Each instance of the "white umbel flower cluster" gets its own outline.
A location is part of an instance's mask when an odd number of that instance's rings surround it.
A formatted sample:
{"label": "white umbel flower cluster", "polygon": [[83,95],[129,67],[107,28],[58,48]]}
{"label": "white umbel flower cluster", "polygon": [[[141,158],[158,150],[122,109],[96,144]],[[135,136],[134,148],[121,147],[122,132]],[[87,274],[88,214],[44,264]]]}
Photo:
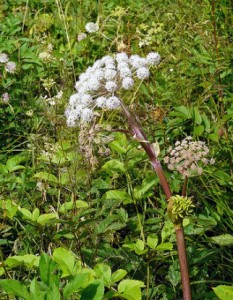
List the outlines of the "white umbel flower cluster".
{"label": "white umbel flower cluster", "polygon": [[88,67],[86,71],[79,76],[79,80],[76,82],[75,87],[78,92],[70,97],[68,106],[65,112],[65,115],[67,119],[67,125],[72,127],[76,126],[79,122],[90,122],[94,117],[94,109],[98,108],[113,110],[121,107],[121,101],[118,96],[118,95],[121,90],[130,90],[138,80],[146,80],[150,75],[149,70],[150,66],[157,65],[160,60],[160,54],[152,52],[148,54],[146,58],[143,58],[138,55],[134,55],[128,56],[124,51],[111,56],[107,55],[95,62],[92,67]]}

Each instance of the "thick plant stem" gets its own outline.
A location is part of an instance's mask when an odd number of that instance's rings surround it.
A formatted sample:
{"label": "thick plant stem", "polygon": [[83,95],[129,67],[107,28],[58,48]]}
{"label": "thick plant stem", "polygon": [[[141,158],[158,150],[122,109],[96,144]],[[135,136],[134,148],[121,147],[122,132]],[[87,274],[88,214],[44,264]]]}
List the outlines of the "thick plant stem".
{"label": "thick plant stem", "polygon": [[[141,127],[133,116],[129,111],[126,106],[122,103],[121,105],[122,109],[128,120],[128,122],[132,130],[132,134],[134,138],[139,142],[147,154],[151,162],[153,167],[159,178],[161,185],[168,200],[172,197],[172,194],[168,183],[166,179],[160,163],[156,156],[152,146],[147,139],[147,138]],[[185,241],[184,237],[184,233],[182,223],[174,224],[175,227],[177,243],[179,260],[182,282],[183,296],[183,300],[191,300],[191,292],[187,261]],[[182,194],[185,193],[186,195],[186,190],[187,182],[185,182]]]}
{"label": "thick plant stem", "polygon": [[185,244],[184,233],[182,224],[177,224],[179,225],[175,225],[175,229],[177,242],[178,253],[179,259],[180,269],[182,281],[183,299],[184,300],[190,300],[192,299],[191,294],[190,282],[189,278],[188,265],[186,253],[186,248]]}

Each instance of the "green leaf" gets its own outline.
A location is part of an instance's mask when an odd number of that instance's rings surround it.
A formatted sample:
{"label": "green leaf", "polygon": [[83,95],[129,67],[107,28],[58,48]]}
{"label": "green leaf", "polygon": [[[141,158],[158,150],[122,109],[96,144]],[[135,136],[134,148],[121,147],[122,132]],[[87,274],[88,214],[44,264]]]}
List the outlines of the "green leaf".
{"label": "green leaf", "polygon": [[186,108],[188,107],[182,106],[178,106],[180,107],[175,107],[174,110],[176,111],[173,111],[169,114],[172,116],[176,116],[181,117],[186,120],[187,119],[191,119],[192,117],[190,109]]}
{"label": "green leaf", "polygon": [[96,272],[96,276],[98,279],[102,279],[104,280],[104,284],[105,286],[109,286],[111,282],[111,269],[108,265],[101,263],[97,264],[94,268],[95,274]]}
{"label": "green leaf", "polygon": [[26,300],[30,300],[30,296],[27,290],[26,286],[19,281],[12,279],[2,279],[4,280],[0,280],[0,285],[1,285],[3,289],[7,294],[16,296],[21,297]]}
{"label": "green leaf", "polygon": [[36,278],[34,278],[31,283],[30,288],[30,300],[44,300],[44,298],[45,292],[42,292],[39,288],[38,282],[37,282]]}
{"label": "green leaf", "polygon": [[78,200],[74,203],[76,203],[76,208],[88,208],[89,206],[87,202],[86,201]]}
{"label": "green leaf", "polygon": [[173,234],[174,234],[174,226],[172,222],[170,221],[166,221],[164,224],[163,228],[162,229],[161,235],[162,239],[162,243],[163,242],[169,237]]}
{"label": "green leaf", "polygon": [[39,172],[35,174],[34,177],[35,178],[46,181],[53,183],[54,183],[58,184],[59,182],[59,181],[55,175],[45,172]]}
{"label": "green leaf", "polygon": [[140,281],[136,280],[133,280],[127,279],[122,281],[121,281],[119,285],[118,286],[118,292],[123,296],[123,299],[132,300],[141,300],[142,298],[141,291],[141,287],[144,287],[144,283]]}
{"label": "green leaf", "polygon": [[113,273],[111,277],[111,282],[114,283],[119,281],[124,278],[127,274],[127,271],[123,269],[119,269]]}
{"label": "green leaf", "polygon": [[63,295],[65,299],[66,298],[70,297],[73,293],[78,292],[83,288],[90,284],[94,279],[94,278],[91,272],[80,272],[79,274],[74,276],[66,285],[63,291]]}
{"label": "green leaf", "polygon": [[39,267],[40,276],[42,281],[49,287],[53,285],[54,283],[58,286],[59,285],[58,266],[52,259],[50,256],[45,253],[43,253],[40,258]]}
{"label": "green leaf", "polygon": [[196,124],[200,125],[202,122],[202,118],[199,111],[197,107],[196,106],[193,110],[194,116],[194,120]]}
{"label": "green leaf", "polygon": [[158,243],[158,236],[155,234],[150,234],[149,236],[148,234],[147,240],[147,244],[150,248],[154,250],[156,247]]}
{"label": "green leaf", "polygon": [[102,166],[102,170],[104,170],[104,171],[112,173],[113,172],[125,173],[126,169],[124,163],[123,163],[118,160],[115,159],[111,160],[107,162]]}
{"label": "green leaf", "polygon": [[14,156],[8,159],[6,163],[6,166],[9,171],[9,172],[13,172],[26,167],[20,165],[18,165],[22,162],[28,159],[26,157],[21,155],[16,155],[18,156]]}
{"label": "green leaf", "polygon": [[123,204],[128,204],[133,202],[132,198],[127,192],[118,190],[111,190],[105,193],[106,200],[115,199],[113,200],[118,200],[123,202]]}
{"label": "green leaf", "polygon": [[18,209],[22,214],[24,219],[31,220],[32,220],[32,215],[30,211],[28,209],[24,208],[20,208]]}
{"label": "green leaf", "polygon": [[48,223],[52,220],[54,219],[58,219],[58,217],[57,213],[50,213],[46,214],[43,214],[38,217],[36,221],[37,221],[38,224],[43,225],[47,224]]}
{"label": "green leaf", "polygon": [[38,208],[35,208],[32,213],[32,220],[35,221],[37,220],[40,214],[40,212]]}
{"label": "green leaf", "polygon": [[12,219],[14,217],[18,210],[18,205],[14,202],[11,200],[0,200],[0,207],[3,211],[3,214],[9,218]]}
{"label": "green leaf", "polygon": [[213,287],[214,292],[219,298],[221,300],[232,300],[233,298],[233,286],[220,285],[218,286],[214,288]]}
{"label": "green leaf", "polygon": [[5,261],[5,265],[9,267],[10,268],[12,268],[20,266],[24,266],[30,268],[34,267],[38,267],[39,263],[39,257],[31,254],[26,254],[28,255],[16,256],[8,257]]}
{"label": "green leaf", "polygon": [[99,280],[96,280],[90,284],[82,291],[80,300],[102,300],[104,295],[104,285],[103,281]]}
{"label": "green leaf", "polygon": [[118,286],[118,292],[123,293],[131,289],[136,287],[141,288],[145,286],[143,282],[138,280],[124,279],[126,280],[121,281]]}
{"label": "green leaf", "polygon": [[127,152],[128,146],[128,141],[125,135],[126,134],[120,133],[116,133],[115,136],[114,141],[109,144],[110,148],[120,154],[125,154]]}
{"label": "green leaf", "polygon": [[8,174],[8,169],[4,164],[0,164],[0,173],[2,173],[4,175]]}
{"label": "green leaf", "polygon": [[75,256],[72,252],[61,247],[57,248],[56,248],[53,253],[53,257],[55,261],[59,266],[62,271],[62,277],[64,277],[72,275],[76,275],[81,269],[81,262],[76,260],[75,257]]}
{"label": "green leaf", "polygon": [[211,237],[211,240],[215,243],[221,246],[229,246],[233,245],[233,236],[229,234],[221,234],[223,235],[214,236],[216,237]]}
{"label": "green leaf", "polygon": [[167,250],[171,251],[173,248],[173,244],[169,242],[167,242],[159,244],[156,248],[157,251],[167,251]]}
{"label": "green leaf", "polygon": [[155,186],[155,185],[158,181],[158,179],[156,175],[149,175],[151,176],[147,176],[143,181],[141,186],[135,186],[133,195],[134,193],[135,198],[140,199],[153,187]]}
{"label": "green leaf", "polygon": [[205,129],[203,125],[198,125],[200,126],[195,126],[194,128],[194,132],[196,136],[198,136],[202,135]]}

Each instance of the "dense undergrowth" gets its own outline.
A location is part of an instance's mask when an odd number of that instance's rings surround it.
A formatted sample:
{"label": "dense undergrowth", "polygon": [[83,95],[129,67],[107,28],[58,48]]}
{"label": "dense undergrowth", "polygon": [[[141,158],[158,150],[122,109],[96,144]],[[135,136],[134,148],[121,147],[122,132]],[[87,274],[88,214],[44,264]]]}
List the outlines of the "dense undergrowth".
{"label": "dense undergrowth", "polygon": [[[173,225],[166,213],[167,201],[156,176],[146,155],[137,141],[124,133],[128,128],[127,121],[120,111],[99,110],[94,122],[73,128],[67,127],[64,113],[70,96],[75,93],[74,85],[79,75],[101,57],[123,51],[129,55],[138,54],[144,57],[150,52],[158,52],[162,58],[158,66],[151,70],[150,79],[138,83],[137,87],[125,93],[124,101],[138,118],[150,142],[159,145],[160,151],[159,156],[173,194],[182,194],[183,177],[176,171],[171,172],[164,161],[168,148],[191,135],[193,140],[205,142],[215,163],[206,165],[201,175],[189,178],[187,193],[192,199],[194,207],[192,215],[184,219],[184,226],[193,299],[232,299],[233,258],[232,253],[233,238],[232,185],[232,118],[233,114],[232,83],[232,2],[227,0],[215,1],[179,1],[163,0],[143,1],[139,0],[115,1],[54,0],[50,1],[3,0],[0,5],[0,216],[0,299],[80,299],[84,300],[111,299],[182,299],[181,279]],[[98,24],[93,32],[84,26],[91,22]],[[10,61],[16,63],[16,71],[5,64]],[[8,58],[4,63],[3,53],[7,54]]]}

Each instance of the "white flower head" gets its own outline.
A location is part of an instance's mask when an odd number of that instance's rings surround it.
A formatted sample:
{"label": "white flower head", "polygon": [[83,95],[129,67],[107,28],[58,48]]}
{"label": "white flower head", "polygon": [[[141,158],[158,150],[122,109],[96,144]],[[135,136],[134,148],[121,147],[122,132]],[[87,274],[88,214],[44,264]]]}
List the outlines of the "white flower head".
{"label": "white flower head", "polygon": [[155,65],[159,63],[161,59],[160,55],[156,52],[151,52],[147,55],[146,59],[149,65]]}
{"label": "white flower head", "polygon": [[79,34],[77,38],[78,42],[80,42],[85,39],[86,39],[87,36],[85,32],[84,34],[83,32]]}
{"label": "white flower head", "polygon": [[112,81],[108,81],[107,83],[106,81],[105,87],[108,92],[115,92],[117,89],[117,84],[116,83]]}
{"label": "white flower head", "polygon": [[99,108],[104,108],[106,105],[106,97],[100,96],[102,97],[98,97],[96,100],[96,106]]}
{"label": "white flower head", "polygon": [[128,55],[124,52],[120,52],[122,53],[117,53],[116,56],[116,60],[118,63],[123,62],[128,62]]}
{"label": "white flower head", "polygon": [[127,77],[131,77],[132,76],[132,72],[131,72],[130,68],[126,67],[125,68],[121,68],[119,71],[120,77],[123,79]]}
{"label": "white flower head", "polygon": [[98,60],[91,66],[87,68],[85,72],[80,75],[78,80],[75,85],[77,93],[71,96],[69,101],[69,105],[65,113],[68,126],[76,126],[78,122],[90,122],[95,116],[94,110],[100,108],[111,110],[118,109],[121,105],[121,101],[117,96],[120,90],[129,90],[134,86],[135,78],[142,80],[147,79],[150,75],[148,67],[149,65],[158,61],[158,55],[150,53],[147,58],[143,58],[138,55],[131,55],[129,58],[125,51],[112,56],[107,55]]}
{"label": "white flower head", "polygon": [[136,75],[139,79],[144,80],[142,79],[147,79],[150,75],[150,74],[149,70],[145,67],[140,67],[142,68],[137,69]]}
{"label": "white flower head", "polygon": [[119,98],[115,96],[113,96],[106,99],[106,108],[107,108],[111,110],[113,110],[120,107],[120,103],[121,103]]}
{"label": "white flower head", "polygon": [[99,27],[97,23],[90,22],[86,24],[85,27],[86,31],[89,33],[94,33],[98,31],[99,29]]}
{"label": "white flower head", "polygon": [[111,80],[115,79],[115,78],[117,74],[117,72],[113,69],[106,69],[104,76],[105,79],[107,80]]}
{"label": "white flower head", "polygon": [[81,120],[84,122],[89,122],[93,120],[94,114],[92,110],[88,108],[83,108],[81,115]]}
{"label": "white flower head", "polygon": [[8,103],[10,99],[9,94],[6,92],[2,94],[1,99],[4,103]]}
{"label": "white flower head", "polygon": [[131,77],[127,77],[123,79],[122,84],[123,89],[128,90],[134,85],[134,81]]}
{"label": "white flower head", "polygon": [[0,53],[0,63],[7,63],[9,60],[8,55],[5,53]]}
{"label": "white flower head", "polygon": [[8,61],[10,62],[7,62],[5,66],[5,70],[9,73],[14,73],[16,70],[16,64],[14,62]]}

